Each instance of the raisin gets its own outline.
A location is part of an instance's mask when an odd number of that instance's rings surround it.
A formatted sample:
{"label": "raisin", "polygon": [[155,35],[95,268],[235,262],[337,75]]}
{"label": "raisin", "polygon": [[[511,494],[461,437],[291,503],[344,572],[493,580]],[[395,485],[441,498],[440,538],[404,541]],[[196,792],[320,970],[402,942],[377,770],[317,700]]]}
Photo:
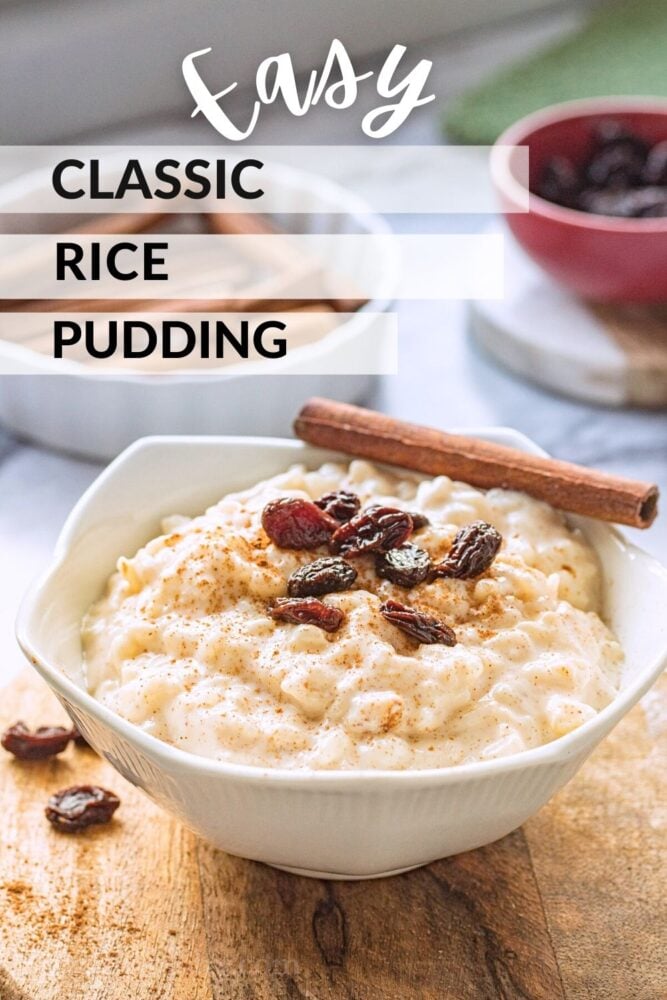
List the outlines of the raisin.
{"label": "raisin", "polygon": [[471,579],[479,576],[490,567],[502,543],[502,537],[494,527],[484,521],[476,521],[462,528],[455,537],[451,548],[444,561],[433,567],[433,578],[444,577],[463,579]]}
{"label": "raisin", "polygon": [[407,606],[390,599],[380,606],[380,611],[385,619],[422,644],[443,644],[451,647],[456,645],[456,637],[454,631],[446,624],[413,608]]}
{"label": "raisin", "polygon": [[664,216],[667,205],[667,186],[657,187],[646,187],[630,192],[626,196],[626,204],[622,207],[633,217]]}
{"label": "raisin", "polygon": [[341,490],[329,493],[324,495],[314,502],[317,506],[328,514],[335,518],[339,523],[344,523],[350,520],[359,511],[361,504],[359,497],[353,493]]}
{"label": "raisin", "polygon": [[71,739],[71,730],[58,726],[42,726],[32,732],[23,722],[19,721],[4,732],[0,741],[3,748],[20,760],[35,760],[48,758],[59,754],[65,750]]}
{"label": "raisin", "polygon": [[[431,525],[430,519],[424,514],[420,512],[408,511],[409,514],[413,522],[413,533]],[[372,513],[383,508],[383,504],[376,503],[365,508],[363,513],[368,514]]]}
{"label": "raisin", "polygon": [[585,210],[596,214],[628,218],[644,217],[649,215],[661,214],[667,204],[667,187],[653,186],[649,186],[626,191],[606,191],[588,190],[582,194],[581,205]]}
{"label": "raisin", "polygon": [[549,160],[545,165],[537,191],[540,196],[552,202],[566,206],[573,207],[581,185],[577,172],[571,161],[565,157],[557,156]]}
{"label": "raisin", "polygon": [[640,213],[640,217],[645,218],[656,217],[654,218],[661,217],[662,218],[667,217],[667,197],[659,203],[656,203],[646,208]]}
{"label": "raisin", "polygon": [[608,189],[626,189],[640,183],[644,167],[644,155],[631,145],[618,143],[607,146],[595,154],[588,165],[586,172],[586,179],[592,186]]}
{"label": "raisin", "polygon": [[278,598],[274,604],[269,610],[271,617],[275,620],[296,624],[312,624],[328,632],[334,632],[340,627],[344,619],[344,614],[340,609],[323,603],[315,598]]}
{"label": "raisin", "polygon": [[378,575],[404,588],[412,588],[427,579],[431,570],[431,561],[427,552],[408,541],[402,545],[376,557],[375,567]]}
{"label": "raisin", "polygon": [[658,217],[667,215],[667,141],[656,143],[653,147],[618,121],[605,120],[598,123],[593,132],[593,147],[588,159],[577,168],[563,157],[555,157],[546,163],[536,189],[539,194],[553,202],[594,214],[627,218]]}
{"label": "raisin", "polygon": [[273,542],[281,548],[296,549],[313,549],[327,543],[332,534],[338,527],[338,522],[330,515],[318,507],[311,501],[299,498],[282,498],[268,503],[262,512],[262,525],[266,533]]}
{"label": "raisin", "polygon": [[618,122],[610,120],[599,123],[595,130],[596,148],[586,168],[587,177],[590,183],[596,186],[608,188],[627,188],[640,183],[649,147],[642,139],[630,132]]}
{"label": "raisin", "polygon": [[660,142],[651,149],[646,161],[642,177],[644,184],[651,186],[667,185],[667,140]]}
{"label": "raisin", "polygon": [[325,557],[302,566],[293,572],[288,583],[288,592],[291,597],[319,596],[327,593],[348,590],[357,578],[357,570],[343,559],[338,557]]}
{"label": "raisin", "polygon": [[623,148],[645,157],[650,147],[646,142],[621,123],[612,119],[607,119],[598,123],[595,128],[594,135],[598,149]]}
{"label": "raisin", "polygon": [[647,187],[628,193],[626,210],[634,217],[664,216],[667,205],[667,186],[657,186],[653,187]]}
{"label": "raisin", "polygon": [[578,206],[583,211],[594,214],[608,216],[631,217],[633,213],[633,207],[627,200],[627,191],[610,191],[593,188],[588,188],[581,193]]}
{"label": "raisin", "polygon": [[602,119],[596,123],[593,129],[593,137],[596,148],[613,145],[620,142],[623,143],[633,138],[625,126],[616,120],[612,119]]}
{"label": "raisin", "polygon": [[330,547],[334,553],[351,557],[370,552],[386,552],[402,544],[412,534],[413,524],[411,516],[406,512],[394,508],[378,505],[374,505],[356,516],[338,529],[331,538]]}
{"label": "raisin", "polygon": [[45,812],[47,819],[56,829],[67,832],[74,832],[94,824],[101,824],[109,822],[120,803],[119,798],[113,793],[98,786],[88,785],[79,785],[60,790],[50,797]]}
{"label": "raisin", "polygon": [[76,726],[73,726],[70,732],[70,737],[72,741],[76,746],[81,747],[89,747],[90,745],[87,740],[79,730]]}

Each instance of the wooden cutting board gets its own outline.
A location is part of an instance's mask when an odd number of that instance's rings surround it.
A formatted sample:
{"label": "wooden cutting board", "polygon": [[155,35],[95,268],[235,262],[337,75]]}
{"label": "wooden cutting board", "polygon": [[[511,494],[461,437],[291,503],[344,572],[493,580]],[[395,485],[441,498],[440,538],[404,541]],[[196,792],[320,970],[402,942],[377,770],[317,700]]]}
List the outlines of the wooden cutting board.
{"label": "wooden cutting board", "polygon": [[[345,883],[300,878],[214,850],[166,815],[89,750],[72,747],[52,762],[20,763],[1,751],[0,900],[0,1000],[326,1000],[339,997],[348,1000],[514,1000],[659,1000],[667,995],[665,964],[665,815],[667,763],[665,741],[666,685],[649,693],[591,758],[577,777],[536,817],[519,830],[493,845],[387,880]],[[117,791],[123,802],[112,824],[76,835],[58,834],[45,820],[42,809],[49,794],[62,786],[93,781]],[[62,711],[41,680],[30,672],[3,693],[0,704],[1,727],[21,718],[33,726],[62,720]]]}

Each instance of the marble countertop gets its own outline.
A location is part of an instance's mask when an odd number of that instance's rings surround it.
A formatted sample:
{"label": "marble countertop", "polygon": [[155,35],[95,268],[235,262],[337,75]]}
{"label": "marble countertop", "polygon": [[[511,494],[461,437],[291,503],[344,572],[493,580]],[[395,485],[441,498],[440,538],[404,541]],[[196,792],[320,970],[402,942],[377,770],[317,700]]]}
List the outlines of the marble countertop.
{"label": "marble countertop", "polygon": [[[485,357],[468,338],[464,302],[422,303],[411,302],[400,305],[400,375],[384,377],[368,403],[397,416],[446,428],[504,424],[523,431],[555,456],[635,477],[655,481],[667,496],[667,414],[663,412],[608,410],[552,395],[507,373]],[[100,466],[17,441],[0,428],[0,684],[10,678],[23,663],[13,636],[13,623],[21,594],[29,582],[46,564],[60,528],[71,506],[100,470]],[[559,33],[573,22],[574,15],[561,13],[531,19],[522,29],[513,26],[423,46],[423,52],[434,61],[439,92],[452,94],[481,77],[490,68]],[[443,103],[437,102],[437,114],[426,107],[401,137],[408,144],[439,141],[438,118]],[[146,130],[105,137],[107,142],[131,141],[140,135],[143,141],[188,142],[207,141],[168,124],[148,135]],[[311,125],[312,133],[300,132],[300,142],[328,142],[355,141],[325,115]],[[647,532],[628,532],[658,557],[667,562],[667,516]],[[291,125],[276,114],[256,141],[285,142]]]}

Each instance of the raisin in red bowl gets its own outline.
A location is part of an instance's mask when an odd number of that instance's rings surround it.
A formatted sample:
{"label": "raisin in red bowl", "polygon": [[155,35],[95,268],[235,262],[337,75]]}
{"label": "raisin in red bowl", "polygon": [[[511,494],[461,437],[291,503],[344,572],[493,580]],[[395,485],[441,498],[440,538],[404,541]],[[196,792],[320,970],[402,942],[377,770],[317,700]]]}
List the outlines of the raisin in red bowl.
{"label": "raisin in red bowl", "polygon": [[[667,140],[667,99],[613,97],[576,101],[551,106],[521,119],[503,133],[493,148],[491,159],[492,176],[510,229],[527,254],[556,280],[583,298],[600,302],[650,303],[667,301],[667,217],[651,216],[624,218],[556,203],[535,192],[544,189],[544,176],[550,164],[564,157],[579,171],[583,171],[598,147],[600,130],[611,121],[651,148]],[[522,158],[513,146],[529,147],[529,177],[524,177]],[[526,187],[530,192],[528,213],[519,211],[526,199]]]}

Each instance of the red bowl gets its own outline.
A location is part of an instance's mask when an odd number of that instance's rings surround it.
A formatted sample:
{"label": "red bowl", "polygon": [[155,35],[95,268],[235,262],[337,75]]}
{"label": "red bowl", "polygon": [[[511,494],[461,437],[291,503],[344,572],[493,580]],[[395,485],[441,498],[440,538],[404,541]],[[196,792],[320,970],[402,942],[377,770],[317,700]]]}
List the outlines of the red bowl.
{"label": "red bowl", "polygon": [[[551,106],[519,120],[499,137],[491,153],[491,172],[509,228],[528,255],[558,281],[583,297],[594,301],[645,302],[667,301],[667,218],[628,219],[591,214],[557,205],[529,192],[540,176],[547,161],[556,155],[566,155],[578,166],[585,161],[593,148],[593,131],[596,124],[612,118],[651,144],[667,139],[667,100],[655,98],[616,98],[579,100]],[[527,146],[529,151],[529,177],[525,176],[525,153],[508,147]],[[527,198],[530,211],[524,212]]]}

